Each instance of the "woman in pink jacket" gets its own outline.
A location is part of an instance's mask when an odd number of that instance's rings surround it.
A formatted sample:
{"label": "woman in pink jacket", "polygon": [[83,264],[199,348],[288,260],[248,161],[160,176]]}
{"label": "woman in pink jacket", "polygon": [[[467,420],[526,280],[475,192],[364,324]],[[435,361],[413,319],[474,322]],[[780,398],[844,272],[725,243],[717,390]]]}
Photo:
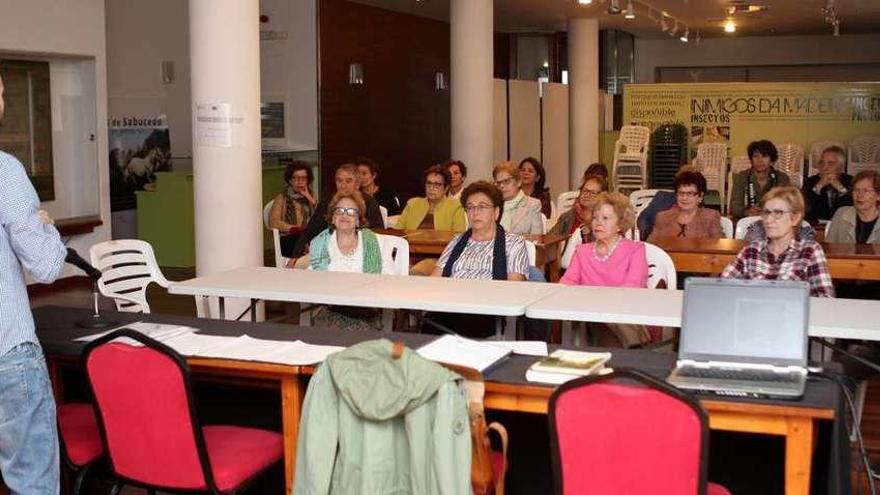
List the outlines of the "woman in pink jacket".
{"label": "woman in pink jacket", "polygon": [[[591,228],[595,241],[577,247],[569,267],[560,281],[562,284],[577,285],[621,287],[647,287],[648,269],[644,243],[625,239],[624,233],[633,227],[635,219],[634,210],[627,197],[619,193],[601,193],[594,203]],[[619,345],[626,347],[647,343],[651,337],[643,326],[615,324],[607,326],[616,337]],[[609,345],[607,332],[599,332],[600,344]]]}

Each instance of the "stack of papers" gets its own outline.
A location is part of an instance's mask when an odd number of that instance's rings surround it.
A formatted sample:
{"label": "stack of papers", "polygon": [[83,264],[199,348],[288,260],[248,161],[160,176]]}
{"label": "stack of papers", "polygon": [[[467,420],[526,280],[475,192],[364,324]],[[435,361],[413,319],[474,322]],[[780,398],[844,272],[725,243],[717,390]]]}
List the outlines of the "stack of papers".
{"label": "stack of papers", "polygon": [[[144,334],[152,339],[163,343],[169,339],[192,333],[198,330],[194,328],[185,326],[155,323],[149,322],[133,322],[99,333],[75,339],[74,340],[80,342],[90,342],[96,340],[101,337],[120,329],[129,329]],[[125,339],[130,345],[139,345],[137,342],[130,339]]]}
{"label": "stack of papers", "polygon": [[445,335],[420,348],[416,351],[427,359],[439,362],[472,368],[482,373],[501,359],[511,354],[511,350],[493,343],[486,343],[451,335]]}

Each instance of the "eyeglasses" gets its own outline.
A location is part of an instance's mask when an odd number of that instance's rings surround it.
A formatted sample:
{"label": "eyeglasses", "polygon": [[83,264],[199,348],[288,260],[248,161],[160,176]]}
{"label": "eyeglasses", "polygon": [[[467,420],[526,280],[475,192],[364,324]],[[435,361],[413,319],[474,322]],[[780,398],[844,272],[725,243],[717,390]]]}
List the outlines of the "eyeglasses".
{"label": "eyeglasses", "polygon": [[343,215],[351,217],[357,217],[359,213],[359,209],[355,207],[335,207],[333,211],[334,215]]}
{"label": "eyeglasses", "polygon": [[760,211],[760,216],[765,219],[769,217],[774,218],[772,219],[778,220],[782,218],[786,214],[793,213],[789,210],[780,210],[776,209],[772,210],[764,209]]}
{"label": "eyeglasses", "polygon": [[693,198],[698,197],[700,193],[697,191],[688,191],[678,190],[680,191],[676,191],[676,193],[677,197],[686,198]]}
{"label": "eyeglasses", "polygon": [[428,188],[441,189],[445,187],[445,183],[439,182],[430,181],[426,181],[425,186]]}
{"label": "eyeglasses", "polygon": [[468,214],[477,213],[481,213],[494,208],[494,205],[490,204],[485,204],[481,203],[476,205],[472,204],[466,205],[466,211]]}
{"label": "eyeglasses", "polygon": [[496,180],[495,183],[496,187],[502,187],[507,186],[513,183],[515,179],[512,177],[508,177],[504,179]]}
{"label": "eyeglasses", "polygon": [[853,189],[853,194],[859,196],[864,195],[877,194],[877,191],[872,188],[857,188]]}
{"label": "eyeglasses", "polygon": [[580,195],[586,197],[591,197],[598,196],[599,193],[600,195],[600,191],[585,190],[581,190]]}

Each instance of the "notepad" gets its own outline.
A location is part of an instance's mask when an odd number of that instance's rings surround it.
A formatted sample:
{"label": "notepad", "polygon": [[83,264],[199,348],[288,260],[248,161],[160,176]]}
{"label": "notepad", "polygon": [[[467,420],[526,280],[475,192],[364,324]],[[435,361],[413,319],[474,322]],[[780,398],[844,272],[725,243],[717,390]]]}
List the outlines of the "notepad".
{"label": "notepad", "polygon": [[427,359],[439,362],[462,366],[478,370],[482,373],[503,358],[511,354],[511,350],[500,346],[451,335],[444,335],[418,349],[418,353]]}

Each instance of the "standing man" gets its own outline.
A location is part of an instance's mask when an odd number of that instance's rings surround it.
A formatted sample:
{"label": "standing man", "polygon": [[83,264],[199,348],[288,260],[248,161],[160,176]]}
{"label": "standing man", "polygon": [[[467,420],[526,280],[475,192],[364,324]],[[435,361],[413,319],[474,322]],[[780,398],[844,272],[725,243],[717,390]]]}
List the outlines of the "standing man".
{"label": "standing man", "polygon": [[[59,491],[59,453],[55,402],[42,350],[37,340],[25,282],[24,269],[28,270],[36,281],[46,283],[54,281],[62,271],[66,250],[55,227],[44,221],[38,213],[39,203],[37,195],[26,174],[23,165],[13,156],[0,151],[0,261],[0,469],[4,482],[13,494],[57,495]],[[0,120],[4,114],[3,83],[0,77]]]}

